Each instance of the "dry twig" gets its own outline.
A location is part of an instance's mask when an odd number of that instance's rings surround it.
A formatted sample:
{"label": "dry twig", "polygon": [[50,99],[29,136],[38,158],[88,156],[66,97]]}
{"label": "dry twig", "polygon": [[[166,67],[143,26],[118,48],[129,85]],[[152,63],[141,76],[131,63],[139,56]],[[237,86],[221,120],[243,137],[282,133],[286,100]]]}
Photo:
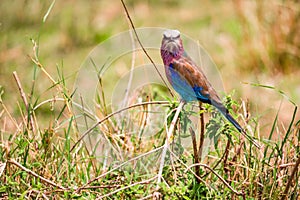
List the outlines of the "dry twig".
{"label": "dry twig", "polygon": [[168,86],[166,82],[159,71],[158,68],[153,60],[147,52],[143,45],[142,44],[139,38],[134,25],[127,8],[123,0],[121,0],[121,2],[126,13],[126,15],[130,23],[135,35],[137,40],[143,51],[150,61],[155,68],[155,69],[159,75],[161,79],[165,85],[168,89],[172,97],[173,96],[174,96],[171,90]]}
{"label": "dry twig", "polygon": [[180,103],[176,110],[176,112],[174,116],[169,129],[166,127],[167,136],[166,138],[161,157],[160,165],[158,174],[157,185],[157,190],[159,187],[160,182],[161,184],[162,173],[164,165],[166,154],[167,150],[168,150],[170,142],[171,142],[171,138],[173,134],[174,129],[180,113],[185,103],[184,101],[180,101]]}
{"label": "dry twig", "polygon": [[45,178],[39,175],[27,168],[23,166],[19,163],[13,159],[9,160],[8,161],[8,162],[14,165],[15,165],[21,169],[29,174],[33,175],[34,177],[38,178],[47,183],[50,185],[51,185],[65,191],[65,190],[69,190],[68,189],[53,182],[52,181]]}
{"label": "dry twig", "polygon": [[139,103],[132,105],[129,106],[116,111],[112,113],[111,113],[104,118],[95,123],[95,124],[82,134],[82,135],[73,146],[70,150],[70,152],[74,150],[74,149],[85,136],[89,134],[92,130],[102,123],[107,120],[114,115],[115,115],[122,112],[135,107],[142,106],[150,104],[168,104],[168,102],[166,101],[157,101],[153,102],[145,102]]}
{"label": "dry twig", "polygon": [[22,99],[25,105],[27,113],[29,118],[28,121],[30,122],[30,126],[27,125],[27,127],[31,128],[33,132],[35,132],[35,128],[33,119],[31,113],[30,115],[31,110],[30,110],[28,102],[25,94],[20,81],[19,79],[16,71],[14,71],[13,74],[13,76],[16,82]]}

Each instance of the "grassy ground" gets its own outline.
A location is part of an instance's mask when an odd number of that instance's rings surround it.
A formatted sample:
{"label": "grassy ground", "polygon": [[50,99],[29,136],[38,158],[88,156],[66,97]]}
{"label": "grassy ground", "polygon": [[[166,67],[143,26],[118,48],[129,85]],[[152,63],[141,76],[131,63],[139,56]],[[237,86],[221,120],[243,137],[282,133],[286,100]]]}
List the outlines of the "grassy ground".
{"label": "grassy ground", "polygon": [[[174,142],[166,155],[164,166],[160,157],[167,133],[166,128],[172,125],[171,121],[174,117],[174,108],[179,104],[165,98],[169,94],[165,88],[153,86],[138,91],[128,104],[129,108],[123,112],[113,114],[109,104],[105,101],[105,88],[111,88],[109,81],[99,79],[99,93],[94,102],[97,109],[96,114],[90,116],[85,111],[81,113],[85,120],[93,119],[104,120],[82,140],[82,132],[77,123],[78,113],[75,112],[73,85],[83,60],[96,45],[121,32],[129,29],[129,24],[120,1],[75,1],[57,1],[51,6],[52,1],[2,1],[0,7],[0,95],[1,99],[0,116],[0,131],[1,135],[0,152],[0,197],[5,198],[85,198],[130,199],[153,198],[176,199],[198,199],[202,198],[221,199],[283,199],[299,199],[299,163],[300,115],[297,108],[300,98],[300,64],[299,53],[300,42],[299,3],[274,1],[270,2],[252,1],[207,1],[203,2],[170,0],[125,1],[136,27],[152,27],[175,28],[198,41],[209,53],[219,69],[227,95],[224,101],[235,113],[241,113],[235,115],[259,141],[263,147],[259,150],[238,135],[233,128],[223,121],[211,107],[205,107],[205,116],[207,124],[206,135],[214,131],[213,127],[218,126],[220,138],[198,167],[193,165],[195,158],[191,138],[186,147],[183,141],[194,133],[184,126],[194,121],[188,120],[193,117],[198,119],[199,111],[188,113],[188,107],[180,114],[173,138]],[[130,69],[130,58],[129,62],[115,63],[116,74],[123,74]],[[142,142],[135,133],[146,133],[150,130],[154,132]],[[159,166],[163,166],[163,180],[158,184]],[[163,121],[155,119],[156,113],[162,114]],[[106,151],[110,155],[108,160],[104,155]],[[146,103],[140,106],[140,98]],[[202,178],[195,178],[195,173]],[[137,57],[144,55],[141,51]]]}

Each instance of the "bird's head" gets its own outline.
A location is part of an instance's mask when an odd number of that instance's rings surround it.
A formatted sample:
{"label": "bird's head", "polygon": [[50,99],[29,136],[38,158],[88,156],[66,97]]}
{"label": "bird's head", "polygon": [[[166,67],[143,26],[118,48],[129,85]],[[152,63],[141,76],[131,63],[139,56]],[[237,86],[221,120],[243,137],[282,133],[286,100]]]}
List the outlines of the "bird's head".
{"label": "bird's head", "polygon": [[184,51],[183,48],[182,41],[180,37],[180,32],[177,30],[166,30],[165,32],[164,30],[163,37],[161,47],[161,54],[163,58],[166,56],[170,56],[174,58],[175,58],[182,55]]}

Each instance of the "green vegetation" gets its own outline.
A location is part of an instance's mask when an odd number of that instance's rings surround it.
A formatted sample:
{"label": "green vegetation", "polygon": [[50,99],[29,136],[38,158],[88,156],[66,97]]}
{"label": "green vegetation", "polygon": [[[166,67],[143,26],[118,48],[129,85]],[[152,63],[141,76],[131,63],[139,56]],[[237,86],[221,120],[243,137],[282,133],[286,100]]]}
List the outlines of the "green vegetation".
{"label": "green vegetation", "polygon": [[[128,108],[118,111],[112,110],[105,100],[108,95],[105,89],[113,87],[99,77],[97,94],[95,98],[96,115],[85,112],[79,114],[86,120],[93,118],[100,120],[83,138],[77,122],[79,115],[75,111],[73,83],[84,56],[97,44],[114,35],[130,28],[120,1],[87,2],[83,1],[70,1],[42,2],[33,0],[29,2],[2,1],[0,7],[0,66],[0,197],[6,199],[24,198],[85,199],[248,199],[298,199],[300,184],[299,172],[300,152],[300,115],[298,111],[300,76],[299,2],[217,1],[200,2],[171,0],[131,1],[126,2],[135,27],[150,26],[176,28],[198,40],[208,50],[220,69],[227,91],[234,88],[236,92],[229,92],[223,101],[249,133],[257,138],[262,147],[258,149],[242,137],[211,107],[205,104],[200,111],[197,105],[186,105],[180,114],[172,138],[172,143],[164,161],[161,182],[157,184],[162,148],[166,141],[167,128],[171,127],[178,104],[165,88],[153,85],[142,88],[127,102]],[[206,118],[206,134],[214,139],[218,138],[206,156],[197,165],[191,138],[196,127],[193,120],[202,113]],[[130,58],[119,65],[117,74],[130,69]],[[138,134],[145,134],[150,126],[155,127],[153,133],[140,141]],[[163,121],[155,120],[155,115],[163,113]],[[96,135],[104,136],[101,140],[94,141]],[[102,156],[109,153],[109,159]],[[196,140],[200,139],[196,131]],[[189,137],[187,148],[185,141]]]}

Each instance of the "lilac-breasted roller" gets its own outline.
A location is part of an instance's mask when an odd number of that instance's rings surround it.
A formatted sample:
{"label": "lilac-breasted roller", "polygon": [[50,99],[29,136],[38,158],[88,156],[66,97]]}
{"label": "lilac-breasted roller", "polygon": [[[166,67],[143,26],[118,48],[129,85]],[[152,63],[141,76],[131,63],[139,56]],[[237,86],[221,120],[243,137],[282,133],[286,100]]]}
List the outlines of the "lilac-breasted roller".
{"label": "lilac-breasted roller", "polygon": [[217,108],[235,127],[238,131],[255,144],[255,146],[260,146],[250,137],[246,133],[239,124],[230,114],[228,110],[222,103],[222,102],[214,88],[212,86],[203,72],[192,60],[186,53],[184,50],[181,38],[180,37],[180,32],[177,30],[167,30],[163,33],[163,37],[161,47],[161,55],[165,68],[166,75],[168,80],[177,93],[179,93],[182,99],[187,102],[192,101],[199,101],[210,104]]}

